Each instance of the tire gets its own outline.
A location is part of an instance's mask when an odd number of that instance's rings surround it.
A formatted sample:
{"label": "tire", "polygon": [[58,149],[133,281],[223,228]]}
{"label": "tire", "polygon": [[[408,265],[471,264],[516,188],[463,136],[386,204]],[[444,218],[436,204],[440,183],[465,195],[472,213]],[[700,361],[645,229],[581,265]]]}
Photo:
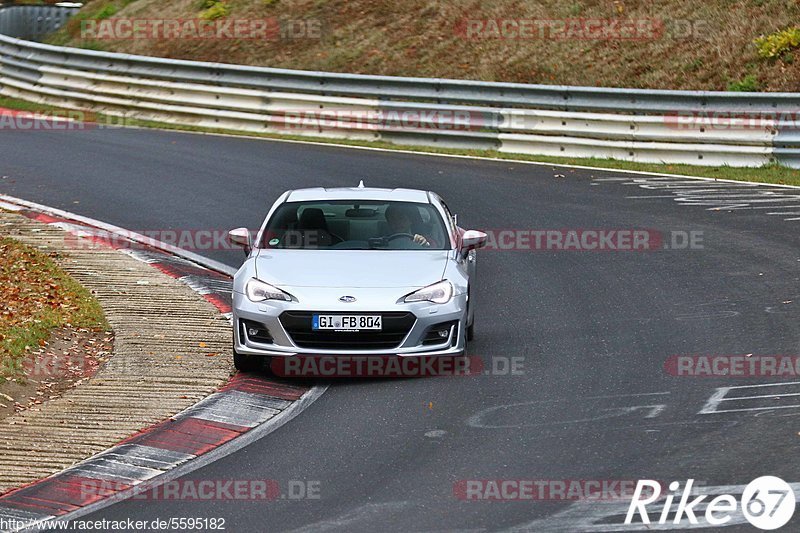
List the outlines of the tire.
{"label": "tire", "polygon": [[234,350],[233,354],[234,366],[238,371],[246,373],[249,372],[256,372],[262,370],[265,362],[262,357],[243,355],[238,353]]}

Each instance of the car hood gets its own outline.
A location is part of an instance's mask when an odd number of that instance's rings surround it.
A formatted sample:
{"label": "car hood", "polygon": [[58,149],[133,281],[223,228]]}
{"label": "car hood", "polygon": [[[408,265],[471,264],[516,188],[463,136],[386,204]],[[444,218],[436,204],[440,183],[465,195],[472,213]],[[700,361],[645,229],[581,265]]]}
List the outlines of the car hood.
{"label": "car hood", "polygon": [[426,251],[330,250],[277,250],[263,249],[258,252],[255,262],[256,276],[263,281],[283,288],[294,287],[334,287],[339,288],[352,287],[375,288],[419,288],[441,280],[451,252],[446,250]]}

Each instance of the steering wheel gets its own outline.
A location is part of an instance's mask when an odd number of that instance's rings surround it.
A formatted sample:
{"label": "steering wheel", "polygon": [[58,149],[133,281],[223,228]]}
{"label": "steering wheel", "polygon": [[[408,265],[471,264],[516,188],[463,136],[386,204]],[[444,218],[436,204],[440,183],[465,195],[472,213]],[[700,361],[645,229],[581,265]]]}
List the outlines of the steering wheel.
{"label": "steering wheel", "polygon": [[414,240],[414,235],[409,233],[399,232],[401,233],[396,233],[391,235],[387,237],[386,238],[387,241],[391,241],[400,238],[405,238],[409,239]]}

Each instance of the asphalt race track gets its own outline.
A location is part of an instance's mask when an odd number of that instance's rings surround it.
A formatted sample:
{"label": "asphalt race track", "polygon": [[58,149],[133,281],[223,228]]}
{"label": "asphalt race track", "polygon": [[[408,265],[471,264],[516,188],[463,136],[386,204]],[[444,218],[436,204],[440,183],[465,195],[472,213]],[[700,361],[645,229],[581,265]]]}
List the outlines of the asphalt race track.
{"label": "asphalt race track", "polygon": [[[458,215],[461,227],[487,230],[650,229],[671,243],[671,232],[689,232],[702,238],[702,247],[645,251],[487,250],[479,252],[476,337],[469,350],[495,373],[469,377],[335,381],[325,394],[292,422],[258,442],[188,475],[193,480],[270,479],[287,488],[292,480],[319,486],[320,498],[270,501],[123,501],[86,517],[91,519],[225,517],[227,531],[482,531],[515,530],[549,531],[616,530],[628,505],[611,502],[537,501],[465,501],[459,489],[466,480],[632,480],[695,481],[713,493],[728,485],[740,487],[765,474],[800,483],[800,463],[794,458],[800,438],[800,377],[676,377],[665,371],[665,362],[673,355],[800,355],[800,201],[790,197],[800,190],[668,180],[617,173],[451,158],[142,130],[0,131],[0,192],[137,230],[257,228],[274,199],[286,189],[313,186],[355,186],[361,178],[370,186],[423,188],[438,191]],[[241,251],[211,250],[199,252],[235,267],[241,263]],[[522,357],[522,371],[510,376],[499,365]],[[708,403],[716,394],[749,399]],[[747,524],[730,526],[727,531],[755,531]],[[717,392],[722,386],[768,385]],[[797,531],[798,517],[785,529]]]}

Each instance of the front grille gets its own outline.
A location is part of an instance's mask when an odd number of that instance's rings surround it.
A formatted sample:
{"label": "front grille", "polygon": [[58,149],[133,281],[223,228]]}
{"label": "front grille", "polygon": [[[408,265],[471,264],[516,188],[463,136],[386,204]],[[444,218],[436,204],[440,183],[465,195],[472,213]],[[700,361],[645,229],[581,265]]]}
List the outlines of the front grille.
{"label": "front grille", "polygon": [[392,349],[398,347],[415,323],[416,319],[412,312],[403,312],[347,313],[355,315],[372,314],[380,314],[382,318],[382,331],[339,332],[333,331],[312,331],[312,314],[345,314],[340,311],[332,312],[325,311],[315,312],[304,312],[286,311],[280,315],[280,321],[289,336],[297,346],[302,348],[344,350]]}

